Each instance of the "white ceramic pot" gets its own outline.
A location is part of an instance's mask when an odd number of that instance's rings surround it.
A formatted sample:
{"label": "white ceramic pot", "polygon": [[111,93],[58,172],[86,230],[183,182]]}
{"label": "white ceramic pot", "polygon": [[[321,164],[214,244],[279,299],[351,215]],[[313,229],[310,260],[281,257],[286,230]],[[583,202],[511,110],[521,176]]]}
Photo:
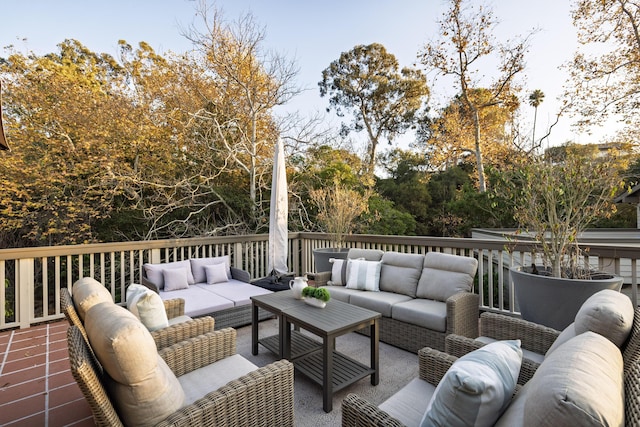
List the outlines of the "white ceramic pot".
{"label": "white ceramic pot", "polygon": [[315,298],[305,298],[304,301],[307,304],[316,307],[323,308],[326,306],[326,302],[323,301]]}

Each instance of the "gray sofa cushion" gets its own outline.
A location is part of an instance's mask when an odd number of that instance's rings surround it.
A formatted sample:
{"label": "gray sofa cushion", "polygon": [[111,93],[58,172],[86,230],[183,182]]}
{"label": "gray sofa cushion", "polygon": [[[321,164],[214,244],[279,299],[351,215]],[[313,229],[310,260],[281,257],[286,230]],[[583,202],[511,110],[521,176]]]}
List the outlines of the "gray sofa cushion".
{"label": "gray sofa cushion", "polygon": [[379,292],[355,291],[358,293],[355,293],[350,296],[349,303],[360,307],[375,311],[386,317],[392,317],[392,306],[395,304],[411,300],[411,298],[405,295],[381,291]]}
{"label": "gray sofa cushion", "polygon": [[349,289],[342,286],[321,286],[328,290],[330,294],[332,299],[335,299],[346,303],[350,303],[350,296],[354,294],[358,294],[364,292],[359,290]]}
{"label": "gray sofa cushion", "polygon": [[424,299],[412,299],[405,302],[400,302],[394,305],[392,309],[392,313],[391,317],[396,320],[412,324],[432,330],[445,333],[446,329],[446,320],[447,316],[446,309],[446,302]]}
{"label": "gray sofa cushion", "polygon": [[472,290],[473,282],[477,269],[477,260],[474,258],[434,252],[428,252],[424,259],[424,265],[417,288],[416,296],[419,298],[426,298],[441,301],[445,301],[450,297],[460,292],[469,292]]}
{"label": "gray sofa cushion", "polygon": [[364,259],[370,261],[380,261],[384,253],[382,250],[371,249],[367,249],[351,248],[348,252],[347,259]]}
{"label": "gray sofa cushion", "polygon": [[383,291],[399,293],[415,298],[418,282],[421,275],[424,262],[424,255],[393,252],[385,252],[382,257],[382,266],[380,276],[380,290]]}

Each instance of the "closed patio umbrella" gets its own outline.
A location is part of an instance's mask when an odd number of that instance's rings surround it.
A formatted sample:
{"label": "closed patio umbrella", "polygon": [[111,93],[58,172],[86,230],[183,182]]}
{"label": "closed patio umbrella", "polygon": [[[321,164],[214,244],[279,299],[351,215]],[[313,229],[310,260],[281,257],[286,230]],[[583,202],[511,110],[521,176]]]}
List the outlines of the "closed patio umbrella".
{"label": "closed patio umbrella", "polygon": [[1,81],[0,84],[0,150],[9,150],[9,147],[6,141],[6,140],[3,127],[2,116],[2,102],[1,91],[2,87],[1,86]]}
{"label": "closed patio umbrella", "polygon": [[288,274],[287,260],[288,254],[288,194],[284,150],[282,141],[279,137],[275,149],[275,154],[273,168],[270,210],[268,267],[271,275],[278,277]]}

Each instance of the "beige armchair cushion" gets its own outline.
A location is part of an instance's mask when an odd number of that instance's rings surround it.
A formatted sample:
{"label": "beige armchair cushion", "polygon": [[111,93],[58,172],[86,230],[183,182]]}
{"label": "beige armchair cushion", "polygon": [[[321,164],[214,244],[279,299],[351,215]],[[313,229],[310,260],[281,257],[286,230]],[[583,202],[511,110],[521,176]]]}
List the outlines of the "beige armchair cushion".
{"label": "beige armchair cushion", "polygon": [[575,321],[566,328],[562,332],[545,354],[549,355],[565,342],[579,334],[589,331],[595,332],[603,336],[619,347],[624,344],[631,331],[634,317],[634,307],[629,297],[619,292],[607,289],[596,293],[585,301],[576,315]]}
{"label": "beige armchair cushion", "polygon": [[[537,370],[534,376],[525,386],[516,399],[525,399],[523,419],[525,426],[616,426],[624,424],[623,360],[620,350],[610,341],[599,334],[589,331],[572,338],[547,357]],[[520,406],[516,405],[513,410]]]}
{"label": "beige armchair cushion", "polygon": [[109,302],[113,304],[114,302],[109,290],[96,280],[90,277],[83,277],[74,283],[72,287],[72,298],[76,309],[80,318],[84,323],[85,320],[86,312],[95,305],[104,302]]}
{"label": "beige armchair cushion", "polygon": [[130,425],[143,426],[154,425],[182,407],[185,401],[185,394],[177,378],[158,354],[155,343],[149,332],[135,316],[123,307],[113,304],[100,303],[92,307],[87,313],[85,326],[90,343],[99,361],[108,375],[105,380],[108,392],[121,419]]}

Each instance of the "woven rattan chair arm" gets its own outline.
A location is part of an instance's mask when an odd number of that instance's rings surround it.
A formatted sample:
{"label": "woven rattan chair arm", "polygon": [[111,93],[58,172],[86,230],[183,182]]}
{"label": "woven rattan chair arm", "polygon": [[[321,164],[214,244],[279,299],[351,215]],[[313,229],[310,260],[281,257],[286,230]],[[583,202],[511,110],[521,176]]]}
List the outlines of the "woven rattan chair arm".
{"label": "woven rattan chair arm", "polygon": [[185,311],[185,300],[181,298],[174,298],[176,299],[165,300],[163,301],[168,319],[171,319],[176,317],[183,316]]}
{"label": "woven rattan chair arm", "polygon": [[169,347],[157,351],[177,377],[210,364],[229,356],[236,354],[236,329],[226,328],[179,342]]}
{"label": "woven rattan chair arm", "polygon": [[419,371],[419,378],[435,386],[437,386],[441,379],[457,358],[451,355],[429,347],[426,347],[418,351]]}
{"label": "woven rattan chair arm", "polygon": [[397,426],[399,427],[404,425],[399,421],[369,402],[359,397],[358,395],[351,393],[342,401],[342,427],[376,427]]}
{"label": "woven rattan chair arm", "polygon": [[316,287],[323,286],[327,285],[327,283],[331,278],[332,271],[326,271],[324,272],[313,273],[314,275],[314,279],[315,285]]}
{"label": "woven rattan chair arm", "polygon": [[468,292],[460,292],[448,298],[446,302],[447,308],[447,334],[452,333],[473,338],[477,337],[479,332],[478,326],[479,312],[479,295]]}
{"label": "woven rattan chair arm", "polygon": [[253,426],[259,425],[291,427],[294,423],[294,373],[293,366],[289,361],[281,360],[251,372],[231,382],[173,414],[157,425],[162,427],[176,425],[193,426],[208,425]]}
{"label": "woven rattan chair arm", "polygon": [[481,316],[481,335],[498,340],[521,339],[521,347],[533,352],[544,355],[559,335],[560,331],[535,323],[512,317],[494,313],[484,312]]}
{"label": "woven rattan chair arm", "polygon": [[472,351],[476,350],[481,347],[485,344],[472,338],[465,337],[454,334],[449,334],[445,339],[445,351],[446,353],[459,358],[463,356]]}
{"label": "woven rattan chair arm", "polygon": [[151,332],[151,334],[155,342],[158,349],[162,349],[168,347],[185,340],[214,331],[215,320],[209,316],[205,316],[176,324]]}

